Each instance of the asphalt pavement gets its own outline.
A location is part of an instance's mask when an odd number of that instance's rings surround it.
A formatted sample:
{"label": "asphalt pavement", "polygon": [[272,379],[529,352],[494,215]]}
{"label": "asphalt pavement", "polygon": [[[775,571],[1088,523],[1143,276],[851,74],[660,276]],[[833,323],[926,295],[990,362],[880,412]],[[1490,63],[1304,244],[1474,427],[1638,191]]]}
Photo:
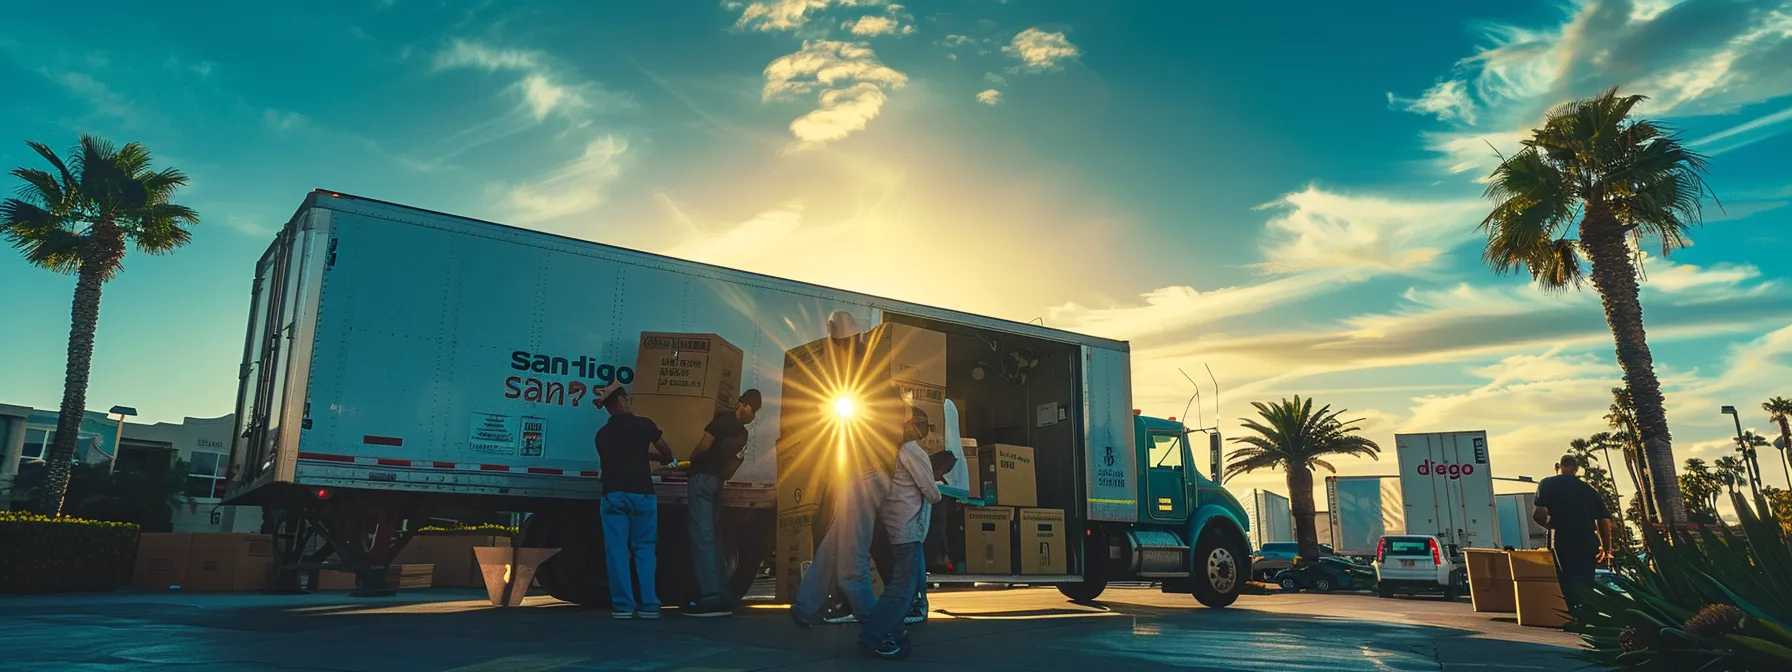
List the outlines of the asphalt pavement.
{"label": "asphalt pavement", "polygon": [[874,660],[854,646],[855,625],[795,629],[781,606],[753,604],[729,619],[690,619],[669,608],[658,621],[612,621],[606,611],[581,608],[544,597],[530,597],[522,608],[492,609],[481,591],[433,588],[385,598],[352,598],[340,593],[301,595],[139,593],[0,598],[0,670],[92,672],[389,672],[556,672],[563,671],[718,672],[893,669],[892,665],[933,670],[1108,670],[1136,672],[1155,670],[1571,670],[1581,665],[1568,657],[1579,640],[1565,632],[1517,626],[1509,614],[1475,614],[1465,601],[1447,603],[1433,597],[1389,600],[1361,595],[1282,594],[1246,596],[1230,609],[1203,609],[1192,598],[1143,587],[1113,587],[1095,604],[1071,604],[1051,588],[977,589],[933,593],[931,621],[910,628],[916,653],[905,663]]}

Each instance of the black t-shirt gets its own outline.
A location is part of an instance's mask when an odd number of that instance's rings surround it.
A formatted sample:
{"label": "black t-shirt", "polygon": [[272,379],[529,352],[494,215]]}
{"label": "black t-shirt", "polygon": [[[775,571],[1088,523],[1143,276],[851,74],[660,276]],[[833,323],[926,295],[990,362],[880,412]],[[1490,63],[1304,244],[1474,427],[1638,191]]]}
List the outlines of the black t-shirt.
{"label": "black t-shirt", "polygon": [[596,434],[595,443],[600,458],[602,483],[606,493],[615,493],[654,494],[648,448],[662,437],[662,432],[651,419],[631,414],[611,417]]}
{"label": "black t-shirt", "polygon": [[748,430],[732,411],[718,413],[703,430],[713,438],[711,445],[706,451],[694,456],[691,461],[691,473],[712,475],[725,481],[740,464],[740,455],[748,442]]}
{"label": "black t-shirt", "polygon": [[1591,539],[1595,533],[1595,524],[1598,519],[1612,518],[1603,499],[1594,488],[1575,476],[1559,474],[1543,479],[1539,484],[1534,503],[1537,507],[1546,508],[1549,516],[1549,527],[1558,532],[1558,538]]}

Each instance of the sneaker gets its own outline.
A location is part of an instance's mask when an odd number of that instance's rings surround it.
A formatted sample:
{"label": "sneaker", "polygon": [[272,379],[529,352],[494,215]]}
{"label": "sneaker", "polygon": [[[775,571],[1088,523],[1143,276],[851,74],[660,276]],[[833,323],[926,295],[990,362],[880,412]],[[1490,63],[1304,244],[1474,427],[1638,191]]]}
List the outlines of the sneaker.
{"label": "sneaker", "polygon": [[871,648],[871,653],[880,658],[899,660],[908,658],[912,650],[910,644],[906,637],[898,637],[893,635],[883,638],[876,646]]}
{"label": "sneaker", "polygon": [[928,612],[927,605],[923,602],[916,602],[902,620],[904,624],[919,624],[928,621]]}
{"label": "sneaker", "polygon": [[728,617],[733,615],[733,611],[724,606],[700,606],[695,603],[691,603],[679,611],[685,616],[697,618],[707,618]]}
{"label": "sneaker", "polygon": [[822,618],[823,622],[831,624],[849,624],[858,622],[849,605],[844,603],[837,603],[823,613]]}
{"label": "sneaker", "polygon": [[645,619],[649,620],[658,619],[661,613],[657,610],[648,611],[644,610],[636,613],[635,617],[641,619]]}
{"label": "sneaker", "polygon": [[806,620],[803,616],[799,615],[794,606],[789,612],[791,619],[796,626],[801,629],[809,629],[813,626],[810,621]]}
{"label": "sneaker", "polygon": [[611,618],[614,620],[632,620],[635,616],[634,612],[628,611],[611,611]]}

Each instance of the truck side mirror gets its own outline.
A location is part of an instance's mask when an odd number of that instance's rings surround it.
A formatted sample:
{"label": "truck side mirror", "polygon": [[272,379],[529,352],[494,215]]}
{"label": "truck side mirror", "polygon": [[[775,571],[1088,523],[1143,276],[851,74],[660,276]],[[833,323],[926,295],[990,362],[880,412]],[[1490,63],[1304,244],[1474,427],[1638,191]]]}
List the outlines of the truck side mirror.
{"label": "truck side mirror", "polygon": [[1212,480],[1218,483],[1223,483],[1222,464],[1221,435],[1216,431],[1208,433],[1210,446],[1210,472],[1212,475]]}

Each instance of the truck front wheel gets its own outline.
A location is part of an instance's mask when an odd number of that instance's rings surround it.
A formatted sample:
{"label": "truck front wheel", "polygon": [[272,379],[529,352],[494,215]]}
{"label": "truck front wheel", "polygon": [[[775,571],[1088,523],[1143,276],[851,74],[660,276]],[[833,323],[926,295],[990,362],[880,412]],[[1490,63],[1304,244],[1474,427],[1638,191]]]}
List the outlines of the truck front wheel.
{"label": "truck front wheel", "polygon": [[1196,545],[1193,564],[1192,593],[1199,602],[1210,608],[1221,608],[1233,604],[1240,594],[1245,578],[1243,573],[1249,560],[1242,543],[1216,528],[1209,528],[1201,534]]}

